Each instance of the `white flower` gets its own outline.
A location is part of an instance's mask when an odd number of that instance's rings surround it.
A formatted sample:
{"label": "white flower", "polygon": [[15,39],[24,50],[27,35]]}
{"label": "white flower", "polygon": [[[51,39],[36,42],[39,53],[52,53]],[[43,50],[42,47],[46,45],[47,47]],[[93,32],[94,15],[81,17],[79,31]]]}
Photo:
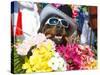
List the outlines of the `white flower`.
{"label": "white flower", "polygon": [[65,67],[67,66],[66,63],[63,58],[59,58],[59,69],[62,71],[66,71],[67,68]]}
{"label": "white flower", "polygon": [[28,52],[32,46],[34,46],[33,40],[31,35],[31,37],[30,38],[23,40],[22,44],[20,44],[18,45],[16,50],[19,55],[27,55]]}
{"label": "white flower", "polygon": [[54,56],[58,58],[60,58],[60,56],[58,52],[56,52]]}
{"label": "white flower", "polygon": [[66,69],[66,63],[62,57],[59,57],[61,56],[57,53],[55,53],[55,55],[49,60],[48,65],[55,71],[65,71]]}
{"label": "white flower", "polygon": [[30,45],[28,44],[24,44],[24,43],[20,45],[16,50],[19,55],[27,55],[28,52],[30,48]]}
{"label": "white flower", "polygon": [[46,38],[44,34],[41,33],[37,34],[34,38],[33,36],[33,41],[35,45],[37,45],[42,42],[46,40]]}
{"label": "white flower", "polygon": [[53,57],[49,60],[48,64],[53,70],[57,70],[59,65],[58,60],[57,58]]}
{"label": "white flower", "polygon": [[53,50],[57,50],[55,49],[56,45],[55,42],[50,39],[48,39],[45,41],[47,45],[51,45],[52,49]]}
{"label": "white flower", "polygon": [[32,46],[37,45],[45,40],[46,40],[46,38],[44,34],[40,33],[38,34],[37,34],[33,36],[31,36],[23,41],[22,44],[21,43],[18,47],[17,45],[17,50],[16,50],[19,55],[27,55],[28,52]]}

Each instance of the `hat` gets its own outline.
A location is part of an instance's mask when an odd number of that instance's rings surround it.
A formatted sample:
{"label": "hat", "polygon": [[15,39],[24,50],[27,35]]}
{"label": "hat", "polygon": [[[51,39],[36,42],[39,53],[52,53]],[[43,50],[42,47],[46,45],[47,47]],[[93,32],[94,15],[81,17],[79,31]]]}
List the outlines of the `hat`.
{"label": "hat", "polygon": [[58,16],[62,18],[67,22],[69,23],[71,28],[70,28],[65,31],[69,31],[70,33],[70,34],[74,32],[76,29],[77,31],[77,26],[74,20],[66,14],[60,10],[49,4],[48,5],[44,7],[40,14],[40,24],[41,22],[40,30],[42,26],[43,27],[45,23],[48,19],[49,18],[53,16],[54,15]]}

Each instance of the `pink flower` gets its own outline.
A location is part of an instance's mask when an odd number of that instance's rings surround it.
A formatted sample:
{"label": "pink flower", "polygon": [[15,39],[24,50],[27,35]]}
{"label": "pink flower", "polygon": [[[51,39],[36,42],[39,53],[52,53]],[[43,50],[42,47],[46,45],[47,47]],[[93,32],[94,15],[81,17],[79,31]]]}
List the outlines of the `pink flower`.
{"label": "pink flower", "polygon": [[56,47],[56,51],[65,59],[68,65],[67,68],[69,70],[75,70],[82,69],[86,69],[86,68],[82,66],[91,61],[90,58],[93,58],[94,54],[90,48],[90,47],[86,45],[86,46],[75,44],[67,44],[66,46],[62,45],[60,45]]}

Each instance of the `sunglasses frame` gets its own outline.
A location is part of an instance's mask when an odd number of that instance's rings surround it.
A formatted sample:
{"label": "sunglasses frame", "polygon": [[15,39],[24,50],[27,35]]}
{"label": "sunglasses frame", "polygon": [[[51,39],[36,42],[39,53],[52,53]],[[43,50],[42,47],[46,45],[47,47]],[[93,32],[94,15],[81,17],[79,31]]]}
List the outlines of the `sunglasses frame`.
{"label": "sunglasses frame", "polygon": [[[59,23],[64,26],[66,28],[68,28],[70,24],[66,21],[64,19],[53,17],[52,17],[48,19],[45,24],[54,25],[59,25]],[[59,21],[55,24],[51,24],[50,21],[52,19],[57,19]],[[67,26],[63,24],[62,24],[62,20],[66,22],[67,22]]]}

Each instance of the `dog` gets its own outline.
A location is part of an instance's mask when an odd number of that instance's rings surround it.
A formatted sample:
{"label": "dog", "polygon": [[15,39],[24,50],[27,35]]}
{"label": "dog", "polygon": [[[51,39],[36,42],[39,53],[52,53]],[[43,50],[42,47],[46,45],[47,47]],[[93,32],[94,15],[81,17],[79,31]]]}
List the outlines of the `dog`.
{"label": "dog", "polygon": [[[75,37],[76,36],[72,35],[67,34],[66,30],[69,30],[71,29],[71,25],[70,24],[67,26],[60,24],[60,23],[56,25],[54,24],[55,25],[51,25],[45,22],[44,25],[41,26],[44,26],[40,28],[39,31],[40,32],[45,34],[47,38],[51,39],[52,40],[57,44],[61,44],[66,45],[66,43],[71,43],[75,42],[74,39],[75,41]],[[52,16],[59,19],[62,19],[63,20],[61,17],[57,16]],[[49,19],[49,18],[48,17],[48,19]],[[48,20],[47,19],[47,21],[48,21]],[[70,32],[71,31],[69,31],[69,32]]]}
{"label": "dog", "polygon": [[[66,45],[66,43],[72,43],[75,38],[73,34],[76,29],[76,28],[75,24],[71,18],[71,17],[68,16],[58,9],[57,9],[50,5],[47,5],[42,11],[40,15],[40,20],[41,22],[40,27],[38,33],[43,33],[47,36],[46,37],[52,40],[57,44],[62,44]],[[49,9],[48,11],[46,10]]]}

